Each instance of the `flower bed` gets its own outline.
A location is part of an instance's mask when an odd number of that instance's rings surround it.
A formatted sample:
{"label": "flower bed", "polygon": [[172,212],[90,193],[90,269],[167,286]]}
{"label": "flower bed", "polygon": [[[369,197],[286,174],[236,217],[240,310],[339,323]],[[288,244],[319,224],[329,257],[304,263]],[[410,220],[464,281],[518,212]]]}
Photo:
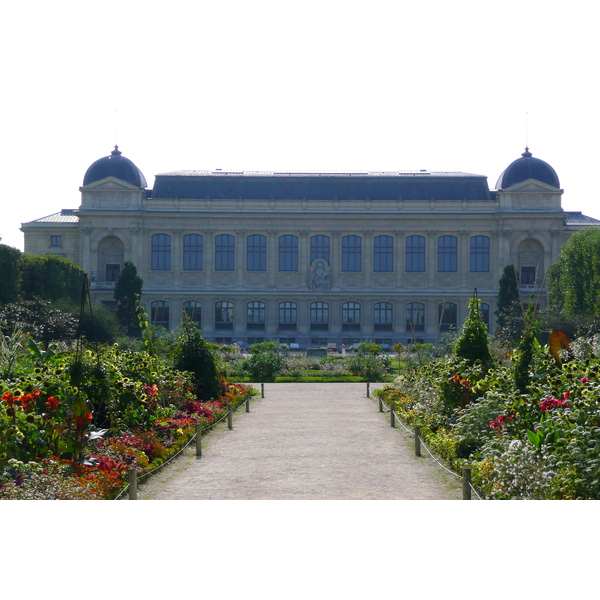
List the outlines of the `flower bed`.
{"label": "flower bed", "polygon": [[471,367],[455,358],[439,360],[414,371],[408,371],[381,392],[384,400],[392,405],[401,418],[410,425],[419,426],[427,444],[460,473],[463,467],[471,467],[474,485],[488,499],[600,499],[600,339],[579,339],[571,344],[569,356],[563,361],[556,360],[546,348],[536,347],[529,370],[529,383],[524,393],[515,384],[516,361],[511,360],[486,372],[478,366]]}
{"label": "flower bed", "polygon": [[144,474],[157,468],[183,448],[194,437],[197,423],[207,428],[226,413],[230,404],[235,408],[252,392],[250,387],[221,381],[221,398],[216,400],[200,401],[192,395],[192,384],[187,373],[178,372],[159,359],[146,353],[123,352],[116,348],[102,350],[100,356],[88,351],[82,357],[70,352],[50,358],[42,364],[20,363],[9,379],[0,381],[0,499],[106,499],[116,497],[124,486],[130,467]]}

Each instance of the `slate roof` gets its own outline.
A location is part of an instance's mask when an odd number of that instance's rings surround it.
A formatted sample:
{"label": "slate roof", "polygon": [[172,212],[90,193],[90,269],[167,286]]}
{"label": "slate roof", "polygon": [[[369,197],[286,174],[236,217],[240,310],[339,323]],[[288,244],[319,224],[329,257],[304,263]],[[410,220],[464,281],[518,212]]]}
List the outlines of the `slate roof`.
{"label": "slate roof", "polygon": [[30,223],[79,223],[79,218],[75,213],[75,209],[62,209],[61,211],[35,220]]}
{"label": "slate roof", "polygon": [[340,200],[456,200],[490,201],[491,197],[486,176],[456,172],[436,172],[422,171],[400,172],[321,172],[317,173],[297,172],[233,172],[184,170],[156,175],[154,188],[151,192],[152,198],[179,199],[241,199]]}

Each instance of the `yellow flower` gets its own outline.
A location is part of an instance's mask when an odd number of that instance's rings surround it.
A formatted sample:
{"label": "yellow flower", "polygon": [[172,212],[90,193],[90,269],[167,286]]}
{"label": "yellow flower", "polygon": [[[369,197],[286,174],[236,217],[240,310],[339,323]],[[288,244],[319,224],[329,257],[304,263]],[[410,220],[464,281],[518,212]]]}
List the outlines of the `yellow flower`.
{"label": "yellow flower", "polygon": [[183,429],[179,428],[178,427],[177,432],[179,435],[183,435],[184,431],[183,433]]}

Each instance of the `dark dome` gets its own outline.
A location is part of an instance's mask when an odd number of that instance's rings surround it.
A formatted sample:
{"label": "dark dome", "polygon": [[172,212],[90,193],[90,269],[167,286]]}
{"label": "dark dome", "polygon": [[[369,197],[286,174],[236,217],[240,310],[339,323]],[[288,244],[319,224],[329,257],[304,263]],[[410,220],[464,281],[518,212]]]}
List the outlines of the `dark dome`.
{"label": "dark dome", "polygon": [[556,172],[549,164],[542,160],[533,157],[527,147],[521,158],[517,159],[508,166],[500,176],[496,184],[496,189],[500,189],[507,188],[521,182],[532,179],[542,182],[560,189],[559,179]]}
{"label": "dark dome", "polygon": [[110,156],[104,157],[94,162],[88,169],[84,177],[83,186],[108,177],[113,177],[137,187],[143,188],[147,187],[147,183],[143,175],[133,162],[122,155],[116,145]]}

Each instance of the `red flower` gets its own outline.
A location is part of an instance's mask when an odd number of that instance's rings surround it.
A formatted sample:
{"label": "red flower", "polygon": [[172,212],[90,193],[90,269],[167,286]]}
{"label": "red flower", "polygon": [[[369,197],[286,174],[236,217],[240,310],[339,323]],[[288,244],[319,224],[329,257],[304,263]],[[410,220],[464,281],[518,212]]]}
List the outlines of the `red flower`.
{"label": "red flower", "polygon": [[61,402],[57,400],[52,396],[50,396],[45,404],[49,409],[51,411],[57,410],[58,408],[61,404]]}
{"label": "red flower", "polygon": [[80,417],[75,417],[75,421],[78,427],[78,428],[85,429],[91,421],[93,417],[92,413],[88,413],[87,415]]}
{"label": "red flower", "polygon": [[588,377],[585,377],[585,376],[580,379],[581,383],[589,383],[589,381]]}
{"label": "red flower", "polygon": [[563,400],[559,400],[554,398],[548,398],[540,402],[540,410],[543,412],[547,412],[552,409],[560,407],[569,409],[570,405],[567,401],[568,396],[570,392],[565,392],[563,395]]}

